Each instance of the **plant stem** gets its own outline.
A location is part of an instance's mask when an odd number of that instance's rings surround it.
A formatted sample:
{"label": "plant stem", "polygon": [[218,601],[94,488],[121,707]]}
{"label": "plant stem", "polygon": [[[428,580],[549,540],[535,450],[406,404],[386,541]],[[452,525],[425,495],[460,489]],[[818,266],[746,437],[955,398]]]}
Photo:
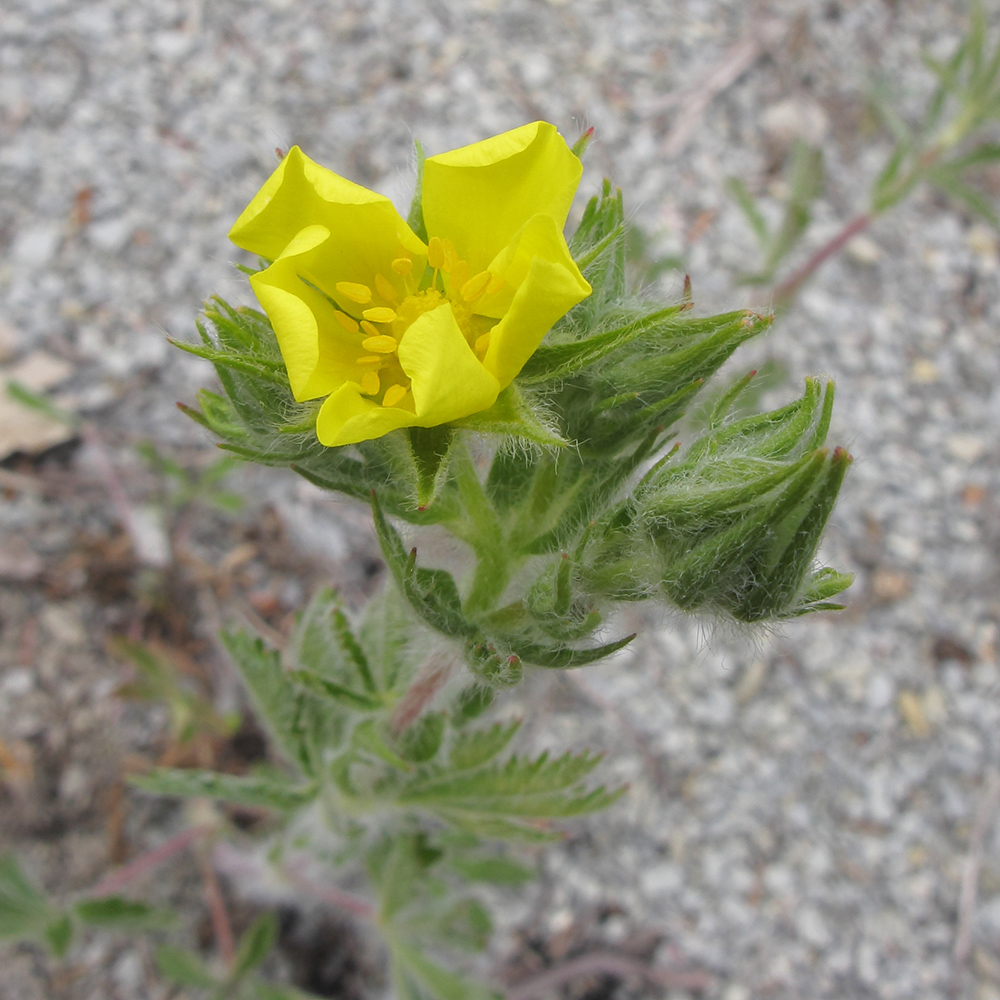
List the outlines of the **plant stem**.
{"label": "plant stem", "polygon": [[209,830],[206,826],[195,826],[182,831],[158,847],[104,877],[90,892],[90,896],[97,897],[113,894],[136,878],[153,869],[168,859],[184,850]]}
{"label": "plant stem", "polygon": [[298,874],[293,866],[289,865],[283,869],[282,874],[294,885],[316,898],[366,921],[374,922],[376,916],[374,907],[364,899],[343,891],[336,887]]}
{"label": "plant stem", "polygon": [[197,860],[204,883],[206,896],[212,920],[215,939],[227,969],[232,969],[235,961],[236,951],[232,929],[221,888],[209,857],[201,851],[196,851]]}
{"label": "plant stem", "polygon": [[837,253],[856,236],[868,228],[875,216],[868,211],[857,216],[844,226],[835,236],[819,249],[799,268],[783,281],[776,286],[772,294],[773,307],[777,309],[787,305],[805,281],[828,259]]}

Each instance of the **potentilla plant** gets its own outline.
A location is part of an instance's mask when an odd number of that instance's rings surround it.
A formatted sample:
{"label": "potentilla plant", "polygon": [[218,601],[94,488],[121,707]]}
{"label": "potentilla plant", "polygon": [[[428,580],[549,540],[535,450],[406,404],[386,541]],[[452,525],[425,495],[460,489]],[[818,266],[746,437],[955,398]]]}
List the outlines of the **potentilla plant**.
{"label": "potentilla plant", "polygon": [[[574,669],[615,654],[633,639],[615,629],[615,608],[644,600],[745,623],[773,623],[823,609],[851,582],[847,575],[814,566],[815,551],[851,457],[826,445],[834,388],[808,379],[802,397],[768,414],[735,416],[750,375],[717,394],[698,437],[684,449],[674,439],[676,424],[705,383],[742,343],[768,328],[770,317],[743,311],[695,316],[688,287],[679,303],[655,303],[625,287],[623,197],[606,181],[567,242],[563,231],[579,182],[588,134],[571,149],[551,124],[537,122],[451,152],[418,160],[416,195],[405,221],[386,198],[346,180],[292,148],[234,225],[231,239],[262,260],[246,273],[263,312],[214,300],[199,327],[202,343],[178,345],[214,363],[222,392],[200,392],[198,408],[181,407],[242,460],[290,468],[316,485],[369,504],[388,572],[382,592],[356,614],[328,590],[315,596],[282,651],[243,631],[222,637],[284,764],[249,776],[163,769],[134,780],[149,792],[263,807],[281,818],[260,843],[224,854],[230,871],[251,870],[278,892],[316,891],[379,928],[396,997],[457,1000],[493,992],[456,972],[451,952],[484,947],[492,922],[476,884],[517,885],[532,877],[515,844],[558,839],[569,818],[608,807],[623,791],[592,782],[598,752],[531,756],[517,750],[519,722],[489,720],[491,706],[530,669]],[[292,996],[254,973],[271,940],[265,926],[219,971],[171,948],[160,953],[164,973],[219,996]],[[425,562],[420,537],[430,525],[461,542],[453,564]]]}

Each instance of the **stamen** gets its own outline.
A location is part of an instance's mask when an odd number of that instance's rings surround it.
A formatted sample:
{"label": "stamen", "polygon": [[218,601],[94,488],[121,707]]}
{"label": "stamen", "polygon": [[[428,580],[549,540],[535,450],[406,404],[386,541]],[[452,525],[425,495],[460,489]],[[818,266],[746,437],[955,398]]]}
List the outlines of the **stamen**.
{"label": "stamen", "polygon": [[377,323],[390,323],[395,319],[397,314],[393,309],[386,307],[373,307],[363,311],[363,317],[370,322]]}
{"label": "stamen", "polygon": [[505,284],[505,279],[498,275],[494,275],[486,289],[486,294],[490,295],[495,294],[502,289]]}
{"label": "stamen", "polygon": [[441,239],[435,235],[429,238],[428,247],[428,262],[433,269],[441,269],[445,263],[445,256],[443,243]]}
{"label": "stamen", "polygon": [[461,295],[467,301],[472,302],[479,298],[486,290],[493,276],[490,271],[483,271],[468,280],[461,288]]}
{"label": "stamen", "polygon": [[450,239],[445,238],[442,240],[444,257],[443,270],[447,273],[452,273],[459,260],[458,255],[453,243]]}
{"label": "stamen", "polygon": [[360,324],[361,329],[370,337],[375,337],[381,335],[380,331],[368,320],[362,320]]}
{"label": "stamen", "polygon": [[375,277],[375,283],[376,289],[380,297],[389,302],[395,302],[398,298],[398,294],[396,288],[381,273],[377,273]]}
{"label": "stamen", "polygon": [[359,304],[365,304],[371,301],[372,297],[371,289],[365,285],[352,282],[342,281],[336,283],[336,290],[346,298]]}
{"label": "stamen", "polygon": [[363,391],[368,395],[376,395],[380,388],[380,380],[377,373],[368,371],[363,374],[361,382]]}
{"label": "stamen", "polygon": [[347,314],[338,310],[339,311],[335,311],[335,317],[342,326],[349,332],[354,333],[358,331],[359,325],[355,319]]}
{"label": "stamen", "polygon": [[379,365],[383,362],[383,357],[378,355],[364,355],[357,358],[355,363],[359,365]]}
{"label": "stamen", "polygon": [[405,257],[393,259],[391,266],[394,272],[403,276],[409,275],[412,271],[413,267],[413,261]]}
{"label": "stamen", "polygon": [[455,265],[451,273],[452,287],[457,289],[461,289],[469,279],[469,270],[468,263],[464,260],[458,260]]}
{"label": "stamen", "polygon": [[408,390],[400,385],[396,384],[387,388],[383,397],[382,405],[386,407],[390,406],[394,406],[400,402],[405,396]]}
{"label": "stamen", "polygon": [[489,346],[490,340],[490,333],[487,332],[476,339],[474,349],[477,354],[481,354],[485,353]]}
{"label": "stamen", "polygon": [[395,352],[398,346],[397,342],[393,337],[386,335],[376,335],[368,338],[362,341],[362,346],[364,350],[378,354],[390,354]]}

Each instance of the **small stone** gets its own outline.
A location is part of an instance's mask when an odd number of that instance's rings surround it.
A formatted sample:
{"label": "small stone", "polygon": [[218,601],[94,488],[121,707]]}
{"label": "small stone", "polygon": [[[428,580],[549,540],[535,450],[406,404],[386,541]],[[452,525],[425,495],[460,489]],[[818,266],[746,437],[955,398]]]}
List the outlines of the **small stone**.
{"label": "small stone", "polygon": [[78,609],[72,604],[49,604],[41,611],[40,622],[49,634],[57,643],[69,647],[76,647],[85,645],[87,638],[87,633],[84,627]]}
{"label": "small stone", "polygon": [[908,573],[880,568],[871,575],[871,590],[873,599],[879,603],[892,603],[906,597],[910,592],[912,585],[911,579]]}
{"label": "small stone", "polygon": [[787,99],[772,105],[764,111],[761,120],[764,131],[772,138],[784,143],[789,143],[798,138],[812,145],[819,145],[825,137],[829,129],[829,119],[823,108],[817,102],[798,99]]}
{"label": "small stone", "polygon": [[53,223],[42,223],[21,230],[14,239],[10,252],[12,260],[26,267],[41,267],[49,262],[57,251],[61,238],[59,226]]}
{"label": "small stone", "polygon": [[831,942],[831,935],[820,913],[811,906],[802,910],[798,916],[797,927],[799,935],[810,944],[817,948],[823,949]]}
{"label": "small stone", "polygon": [[931,727],[926,715],[922,698],[912,690],[905,690],[899,693],[897,702],[898,708],[912,734],[919,739],[925,739],[930,735]]}
{"label": "small stone", "polygon": [[928,358],[918,358],[913,363],[910,370],[910,377],[912,381],[918,384],[932,384],[937,382],[940,377],[940,372],[936,364]]}
{"label": "small stone", "polygon": [[88,770],[79,763],[71,763],[63,772],[59,782],[59,797],[72,805],[82,805],[89,799],[91,792],[91,783]]}
{"label": "small stone", "polygon": [[985,451],[986,443],[980,436],[969,434],[958,434],[948,438],[946,444],[949,451],[955,458],[968,463],[975,462]]}
{"label": "small stone", "polygon": [[35,675],[30,669],[26,668],[7,669],[0,679],[0,692],[9,697],[18,697],[30,692],[35,687]]}
{"label": "small stone", "polygon": [[868,236],[861,234],[853,238],[845,247],[845,252],[855,263],[868,266],[877,262],[881,256],[881,248]]}
{"label": "small stone", "polygon": [[970,249],[985,262],[996,264],[1000,255],[1000,243],[993,228],[978,222],[971,227],[967,235],[966,240]]}

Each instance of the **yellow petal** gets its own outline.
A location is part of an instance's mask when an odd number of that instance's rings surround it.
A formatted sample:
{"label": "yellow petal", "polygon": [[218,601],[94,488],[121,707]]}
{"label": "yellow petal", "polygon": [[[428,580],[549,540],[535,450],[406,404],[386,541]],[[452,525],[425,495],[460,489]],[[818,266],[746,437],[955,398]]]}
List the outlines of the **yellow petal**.
{"label": "yellow petal", "polygon": [[491,262],[489,270],[504,279],[503,285],[492,296],[487,292],[473,307],[476,313],[500,319],[490,332],[489,345],[483,360],[484,368],[496,377],[502,389],[510,383],[537,348],[552,325],[576,304],[590,294],[591,289],[572,259],[561,231],[551,217],[539,215],[528,222],[506,248]]}
{"label": "yellow petal", "polygon": [[540,213],[551,217],[562,230],[582,174],[582,165],[552,124],[538,121],[483,141],[425,160],[422,184],[423,215],[429,233],[452,240],[460,258],[467,260],[472,275],[484,270],[528,219]]}
{"label": "yellow petal", "polygon": [[420,316],[407,330],[399,345],[398,356],[403,370],[410,378],[418,426],[435,426],[487,408],[495,402],[501,386],[476,357],[456,321],[449,302]]}
{"label": "yellow petal", "polygon": [[303,261],[322,253],[331,233],[322,226],[313,226],[305,229],[290,242],[285,255],[280,255],[271,266],[249,278],[251,285],[261,305],[271,320],[288,373],[293,394],[298,401],[316,398],[332,391],[357,372],[356,357],[358,353],[356,339],[347,332],[338,318],[336,310],[326,297],[300,279],[299,272]]}
{"label": "yellow petal", "polygon": [[384,407],[360,392],[358,386],[347,382],[330,395],[323,403],[317,416],[316,433],[321,444],[330,447],[346,445],[380,437],[396,429],[414,425],[417,421],[416,415],[399,407]]}
{"label": "yellow petal", "polygon": [[241,248],[274,260],[281,256],[300,231],[311,225],[322,225],[337,237],[325,244],[322,259],[310,262],[314,267],[302,276],[335,300],[346,312],[351,310],[351,300],[336,291],[337,282],[343,282],[370,287],[376,273],[398,256],[401,245],[410,255],[419,258],[416,270],[422,269],[426,249],[387,198],[358,185],[315,163],[294,146],[238,219],[230,233],[230,239]]}

